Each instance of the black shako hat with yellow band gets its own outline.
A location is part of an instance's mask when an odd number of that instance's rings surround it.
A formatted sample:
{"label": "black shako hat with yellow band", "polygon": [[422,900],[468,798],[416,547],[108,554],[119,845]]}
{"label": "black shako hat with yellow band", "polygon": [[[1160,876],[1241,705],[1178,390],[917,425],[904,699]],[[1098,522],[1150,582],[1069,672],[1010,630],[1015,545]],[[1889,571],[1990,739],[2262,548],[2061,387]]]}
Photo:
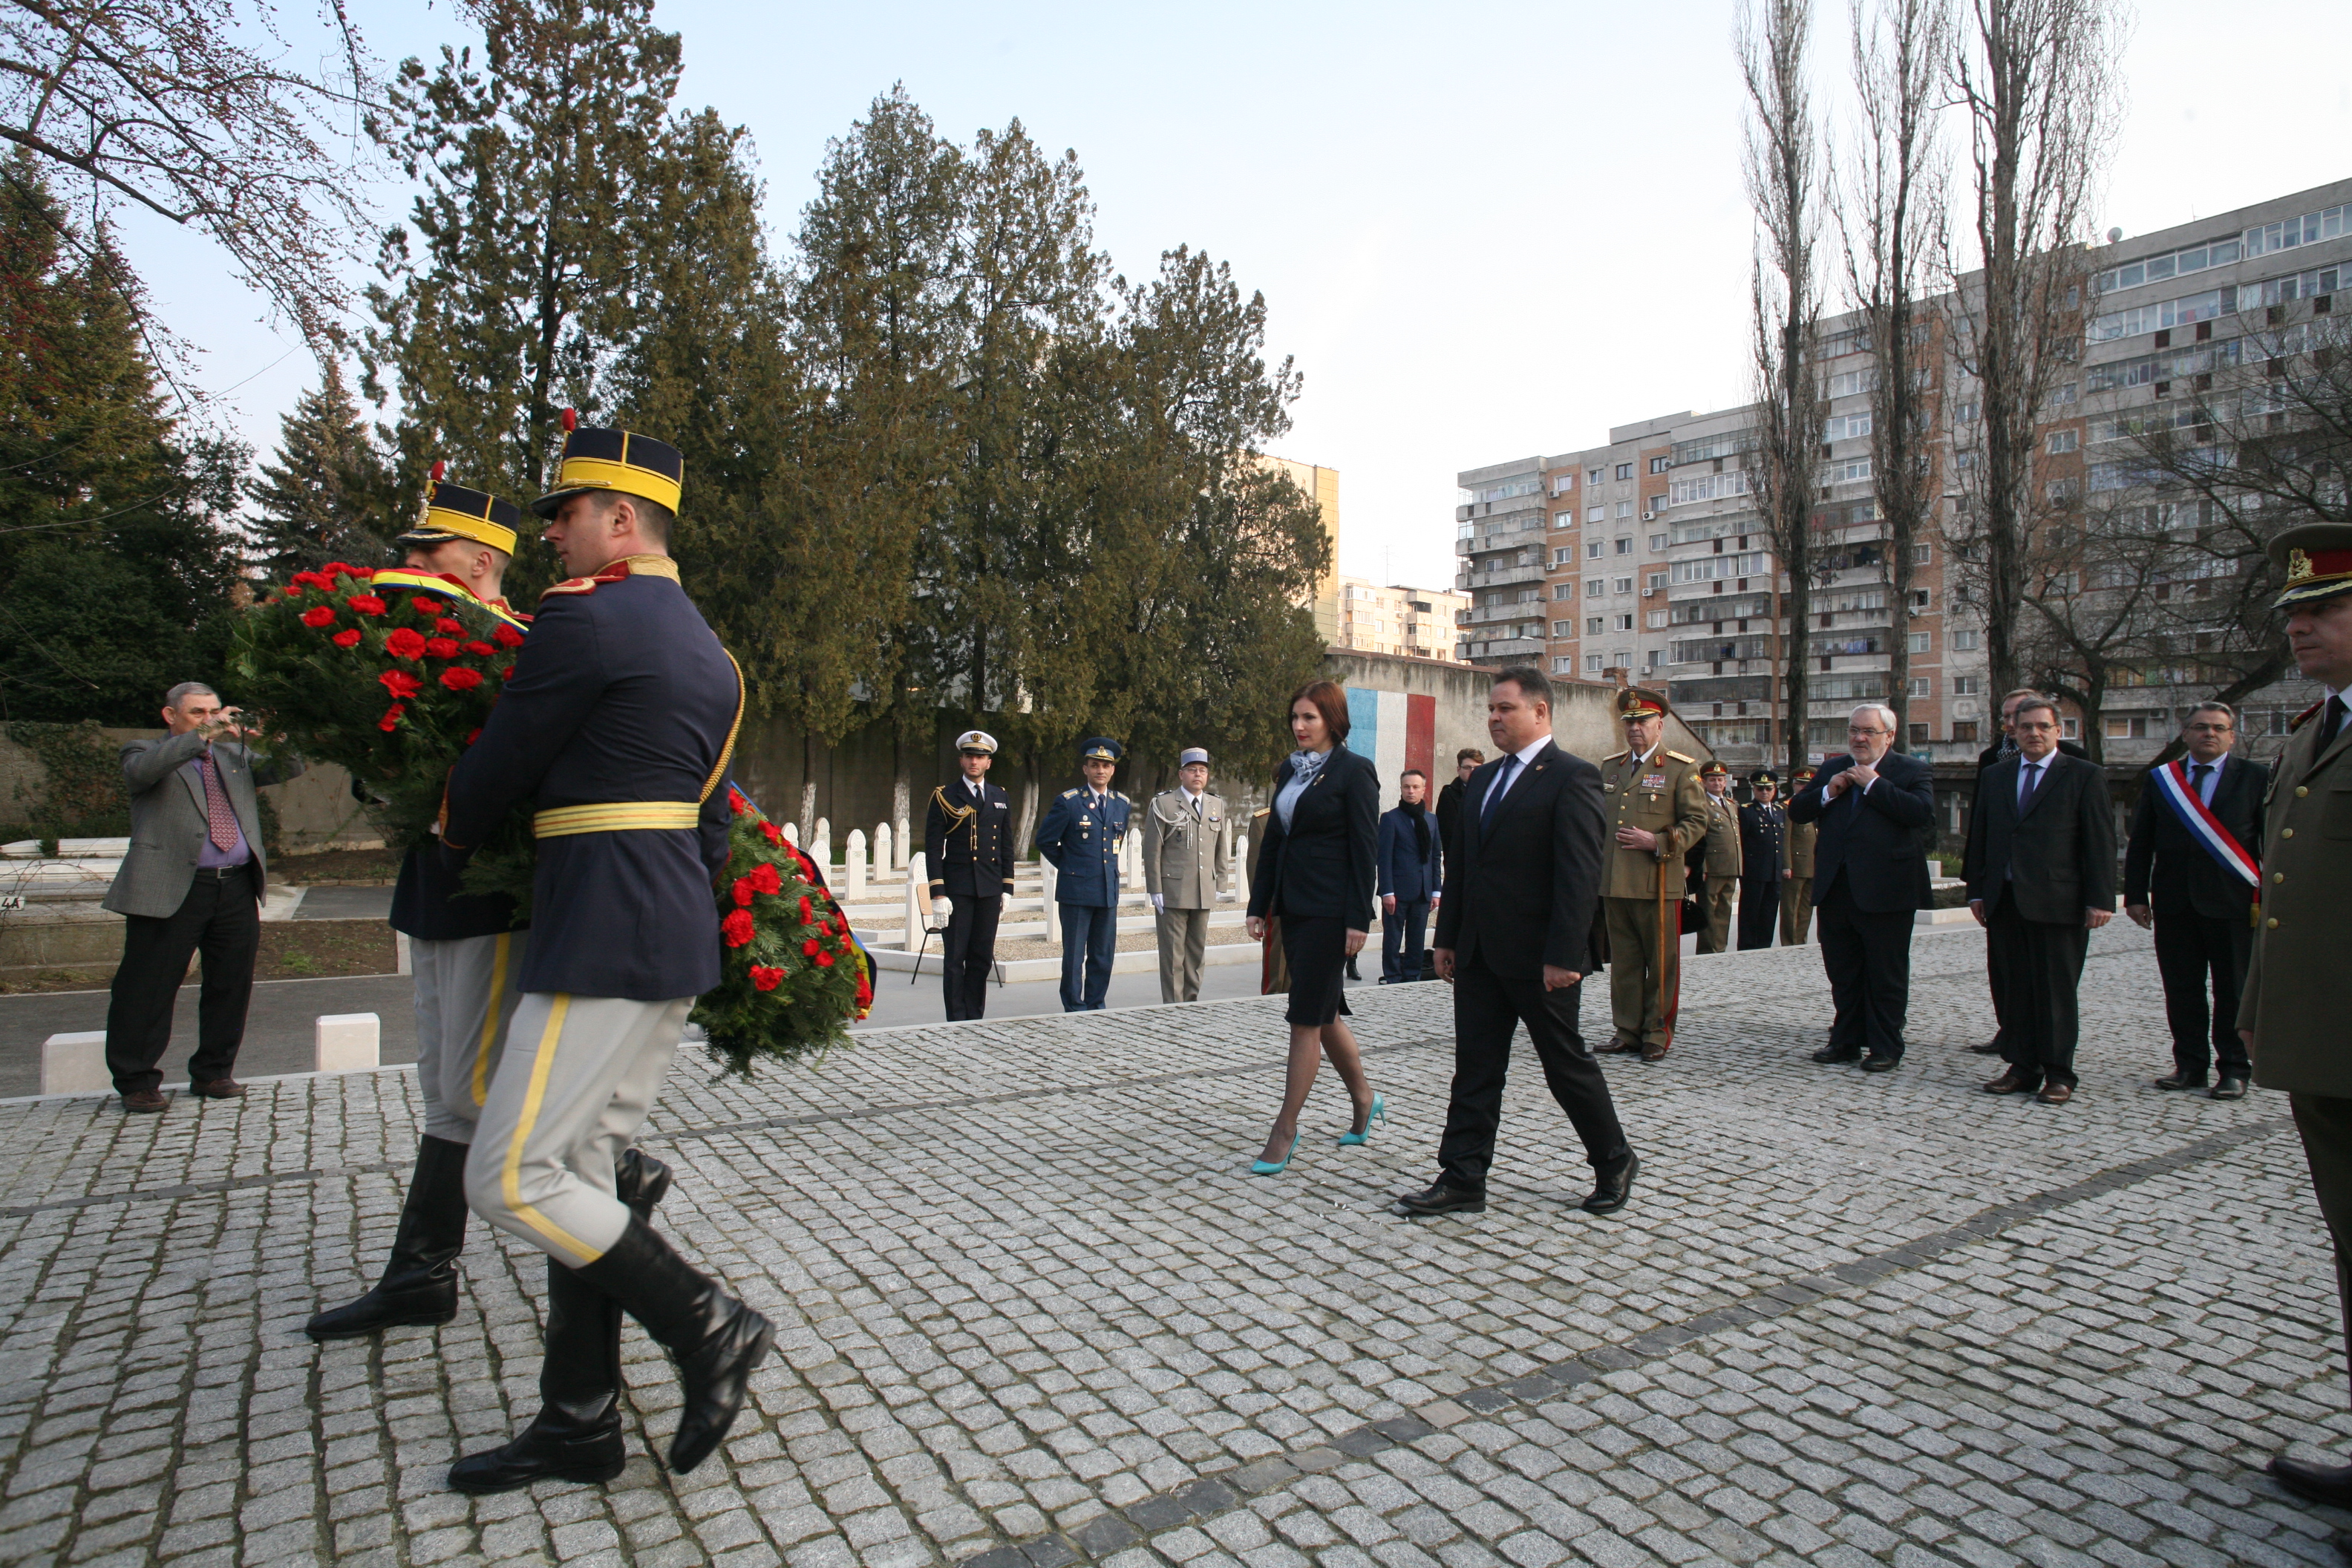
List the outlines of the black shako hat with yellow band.
{"label": "black shako hat with yellow band", "polygon": [[436,544],[462,539],[487,545],[512,555],[515,552],[522,519],[521,509],[514,503],[479,490],[449,484],[443,479],[446,464],[435,462],[415,523],[394,538],[395,544]]}
{"label": "black shako hat with yellow band", "polygon": [[2273,563],[2285,573],[2287,582],[2273,606],[2278,610],[2352,592],[2352,523],[2315,522],[2284,530],[2271,542],[2268,552]]}
{"label": "black shako hat with yellow band", "polygon": [[682,492],[683,458],[678,448],[658,439],[614,428],[577,425],[574,411],[566,409],[563,416],[567,434],[553,489],[531,502],[530,510],[543,518],[552,518],[568,498],[594,491],[617,491],[651,500],[677,514]]}

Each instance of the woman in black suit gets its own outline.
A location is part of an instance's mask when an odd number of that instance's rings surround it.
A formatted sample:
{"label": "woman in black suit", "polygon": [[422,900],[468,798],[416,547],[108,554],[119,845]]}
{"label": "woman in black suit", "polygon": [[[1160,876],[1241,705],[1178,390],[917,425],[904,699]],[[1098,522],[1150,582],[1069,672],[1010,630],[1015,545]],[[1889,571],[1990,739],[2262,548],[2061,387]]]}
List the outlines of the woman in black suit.
{"label": "woman in black suit", "polygon": [[1349,719],[1344,691],[1330,680],[1316,680],[1292,699],[1289,722],[1299,749],[1278,769],[1251,893],[1247,926],[1252,940],[1263,940],[1267,916],[1277,916],[1290,977],[1286,1018],[1291,1029],[1285,1102],[1253,1173],[1272,1175],[1286,1168],[1298,1139],[1297,1121],[1326,1053],[1351,1095],[1355,1114],[1342,1143],[1367,1142],[1370,1121],[1384,1106],[1370,1087],[1353,1036],[1344,1021],[1342,967],[1366,942],[1374,904],[1379,784],[1372,763],[1345,748]]}

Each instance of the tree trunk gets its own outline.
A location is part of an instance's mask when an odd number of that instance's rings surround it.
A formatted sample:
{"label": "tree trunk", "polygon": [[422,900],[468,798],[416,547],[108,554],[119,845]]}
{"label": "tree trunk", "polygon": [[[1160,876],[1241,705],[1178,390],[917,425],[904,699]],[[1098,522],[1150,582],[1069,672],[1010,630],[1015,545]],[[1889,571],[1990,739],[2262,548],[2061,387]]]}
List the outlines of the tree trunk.
{"label": "tree trunk", "polygon": [[1033,748],[1023,754],[1024,774],[1017,810],[1014,851],[1016,858],[1024,857],[1034,844],[1034,836],[1037,825],[1040,791],[1039,757]]}
{"label": "tree trunk", "polygon": [[816,814],[817,784],[815,772],[816,746],[813,731],[803,729],[803,769],[801,795],[801,805],[797,822],[800,844],[806,846],[813,841]]}

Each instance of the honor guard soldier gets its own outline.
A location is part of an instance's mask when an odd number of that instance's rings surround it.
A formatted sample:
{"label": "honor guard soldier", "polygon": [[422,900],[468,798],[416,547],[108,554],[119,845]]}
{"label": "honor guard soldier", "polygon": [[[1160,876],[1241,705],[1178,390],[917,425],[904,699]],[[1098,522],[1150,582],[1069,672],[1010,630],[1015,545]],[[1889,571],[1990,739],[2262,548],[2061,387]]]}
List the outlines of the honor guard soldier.
{"label": "honor guard soldier", "polygon": [[1601,893],[1609,947],[1614,1033],[1603,1051],[1638,1052],[1646,1063],[1666,1056],[1678,1000],[1679,934],[1674,904],[1683,885],[1685,854],[1699,847],[1711,819],[1697,760],[1662,745],[1667,702],[1659,693],[1633,687],[1620,693],[1615,705],[1629,747],[1603,760],[1600,768],[1612,837],[1605,860]]}
{"label": "honor guard soldier", "polygon": [[[1801,945],[1809,940],[1813,907],[1811,896],[1818,823],[1788,823],[1788,876],[1782,882],[1780,928],[1780,942],[1783,946]],[[1791,799],[1812,781],[1818,770],[1806,766],[1793,773],[1789,795]]]}
{"label": "honor guard soldier", "polygon": [[935,787],[928,807],[925,828],[925,854],[933,918],[945,929],[942,979],[947,1020],[982,1019],[1003,901],[1013,887],[1014,865],[1010,802],[1004,791],[985,781],[999,744],[992,736],[974,729],[956,740],[961,777],[953,783]]}
{"label": "honor guard soldier", "polygon": [[[519,980],[527,935],[510,896],[466,894],[437,852],[413,847],[403,858],[389,924],[410,940],[415,984],[418,1085],[425,1111],[417,1158],[388,1259],[377,1284],[353,1302],[313,1315],[305,1330],[316,1341],[363,1337],[394,1326],[446,1324],[455,1317],[458,1300],[457,1268],[468,1215],[464,1183],[466,1157],[520,991]],[[522,524],[522,510],[509,500],[446,483],[436,463],[416,522],[394,541],[404,551],[402,565],[373,573],[371,584],[381,595],[403,594],[435,601],[467,637],[520,646],[525,619],[508,611],[500,588]],[[364,797],[364,781],[353,780],[353,792]]]}
{"label": "honor guard soldier", "polygon": [[1778,802],[1778,779],[1769,770],[1759,769],[1748,776],[1753,800],[1738,808],[1742,870],[1738,921],[1739,951],[1771,947],[1775,926],[1781,913],[1782,888],[1789,879],[1786,852],[1788,826],[1785,809]]}
{"label": "honor guard soldier", "polygon": [[1738,803],[1728,795],[1730,773],[1722,761],[1710,759],[1700,771],[1708,818],[1700,861],[1703,868],[1704,886],[1696,951],[1701,953],[1721,952],[1730,949],[1733,904],[1743,875],[1742,845]]}
{"label": "honor guard soldier", "polygon": [[1087,786],[1062,792],[1035,832],[1038,852],[1057,869],[1056,900],[1063,948],[1063,970],[1060,996],[1066,1012],[1103,1009],[1117,951],[1116,921],[1119,897],[1118,853],[1129,823],[1131,801],[1109,786],[1124,751],[1117,741],[1098,736],[1084,742],[1079,755]]}
{"label": "honor guard soldier", "polygon": [[[2236,1020],[2259,1086],[2285,1092],[2305,1152],[2317,1205],[2336,1254],[2339,1294],[2352,1289],[2352,1045],[2347,1041],[2341,966],[2352,939],[2352,524],[2322,521],[2286,529],[2269,546],[2286,580],[2275,607],[2285,614],[2287,644],[2303,678],[2317,682],[2327,695],[2297,719],[2269,774],[2262,823],[2254,946]],[[2305,1500],[2342,1509],[2352,1504],[2352,1467],[2280,1456],[2269,1461],[2270,1473]],[[2352,1532],[2333,1537],[2339,1554],[2352,1554]]]}
{"label": "honor guard soldier", "polygon": [[1194,747],[1180,752],[1179,787],[1155,795],[1146,808],[1141,847],[1147,890],[1155,911],[1162,1003],[1197,1001],[1211,911],[1227,886],[1233,857],[1232,830],[1224,801],[1206,792],[1211,761],[1205,749]]}
{"label": "honor guard soldier", "polygon": [[555,489],[532,504],[572,578],[547,590],[496,709],[450,774],[441,837],[453,869],[524,800],[535,806],[534,920],[508,1046],[481,1110],[465,1177],[468,1202],[489,1223],[550,1254],[550,1296],[539,1416],[511,1443],[459,1460],[449,1479],[460,1491],[503,1491],[542,1479],[610,1480],[625,1463],[618,1397],[620,1311],[635,1318],[675,1361],[684,1389],[669,1468],[692,1471],[722,1440],[773,1337],[770,1324],[688,1263],[648,1223],[669,1173],[644,1161],[645,1180],[622,1191],[614,1169],[656,1099],[694,998],[721,979],[719,917],[711,888],[726,865],[729,810],[722,788],[745,699],[741,675],[685,592],[668,549],[681,490],[682,455],[667,444],[616,429],[573,426],[571,416]]}

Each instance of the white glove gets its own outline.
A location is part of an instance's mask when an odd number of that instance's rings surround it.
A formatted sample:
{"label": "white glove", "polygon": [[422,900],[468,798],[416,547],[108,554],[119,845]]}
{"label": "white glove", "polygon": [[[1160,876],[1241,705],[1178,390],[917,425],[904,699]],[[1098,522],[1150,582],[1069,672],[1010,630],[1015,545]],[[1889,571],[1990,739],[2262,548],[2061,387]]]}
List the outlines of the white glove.
{"label": "white glove", "polygon": [[952,912],[952,900],[945,897],[937,897],[932,900],[931,911],[934,919],[940,925],[944,925],[950,920]]}
{"label": "white glove", "polygon": [[1151,905],[1156,912],[1164,912],[1164,895],[1154,893],[1150,895]]}

